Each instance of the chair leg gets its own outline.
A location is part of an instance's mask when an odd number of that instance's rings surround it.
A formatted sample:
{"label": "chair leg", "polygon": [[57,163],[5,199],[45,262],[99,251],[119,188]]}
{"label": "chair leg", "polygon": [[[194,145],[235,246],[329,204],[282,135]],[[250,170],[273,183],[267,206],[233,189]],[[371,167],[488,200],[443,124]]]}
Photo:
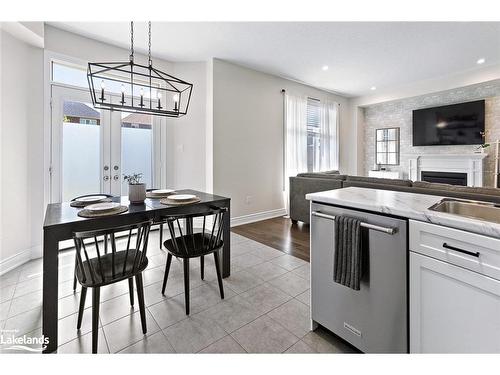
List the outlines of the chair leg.
{"label": "chair leg", "polygon": [[159,241],[160,249],[162,249],[163,243],[163,224],[160,224],[159,229],[160,233],[159,234]]}
{"label": "chair leg", "polygon": [[77,287],[77,279],[76,274],[77,264],[77,260],[75,255],[75,261],[74,274],[73,287],[73,291],[75,291]]}
{"label": "chair leg", "polygon": [[167,260],[165,270],[163,284],[162,289],[162,293],[164,296],[166,287],[169,271],[170,267],[172,258],[172,254],[171,256],[170,252],[167,256]]}
{"label": "chair leg", "polygon": [[189,300],[189,260],[190,259],[187,258],[183,259],[184,277],[185,298],[185,303],[186,315],[189,315],[190,311]]}
{"label": "chair leg", "polygon": [[215,251],[214,254],[214,259],[216,270],[218,282],[220,293],[221,299],[224,299],[224,294],[222,278],[220,270],[220,266],[219,261],[218,251]]}
{"label": "chair leg", "polygon": [[200,259],[200,266],[201,280],[204,280],[204,256],[201,256]]}
{"label": "chair leg", "polygon": [[133,283],[133,279],[132,277],[128,279],[129,289],[130,302],[131,306],[134,306],[134,290]]}
{"label": "chair leg", "polygon": [[98,350],[98,339],[99,319],[100,297],[100,287],[92,288],[92,295],[93,299],[92,304],[92,354],[96,354]]}
{"label": "chair leg", "polygon": [[81,290],[80,303],[78,315],[77,328],[78,329],[82,328],[81,327],[83,316],[86,298],[87,290],[87,288],[82,286]]}
{"label": "chair leg", "polygon": [[137,291],[139,304],[140,313],[142,328],[143,334],[147,334],[146,316],[144,298],[143,282],[142,277],[142,273],[140,273],[135,276],[136,280]]}

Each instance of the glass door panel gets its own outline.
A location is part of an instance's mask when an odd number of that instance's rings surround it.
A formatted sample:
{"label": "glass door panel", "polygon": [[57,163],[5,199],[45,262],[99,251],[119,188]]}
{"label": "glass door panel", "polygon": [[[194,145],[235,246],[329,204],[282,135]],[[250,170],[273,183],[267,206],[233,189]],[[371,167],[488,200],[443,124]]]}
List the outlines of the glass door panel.
{"label": "glass door panel", "polygon": [[[137,173],[142,173],[142,182],[146,183],[146,188],[153,188],[153,139],[152,116],[148,115],[131,113],[121,113],[121,165],[122,175],[126,175]],[[122,195],[128,195],[128,183],[124,181],[122,176]]]}
{"label": "glass door panel", "polygon": [[101,111],[93,108],[91,104],[77,101],[63,100],[62,137],[62,201],[68,201],[77,196],[81,195],[101,192]]}

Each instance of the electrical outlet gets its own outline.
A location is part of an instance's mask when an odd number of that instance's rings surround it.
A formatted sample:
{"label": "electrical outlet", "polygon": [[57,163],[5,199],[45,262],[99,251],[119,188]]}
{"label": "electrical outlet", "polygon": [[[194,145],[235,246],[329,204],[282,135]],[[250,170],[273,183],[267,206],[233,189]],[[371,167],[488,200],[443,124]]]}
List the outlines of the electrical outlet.
{"label": "electrical outlet", "polygon": [[253,203],[253,196],[247,196],[245,200],[246,204],[248,205]]}

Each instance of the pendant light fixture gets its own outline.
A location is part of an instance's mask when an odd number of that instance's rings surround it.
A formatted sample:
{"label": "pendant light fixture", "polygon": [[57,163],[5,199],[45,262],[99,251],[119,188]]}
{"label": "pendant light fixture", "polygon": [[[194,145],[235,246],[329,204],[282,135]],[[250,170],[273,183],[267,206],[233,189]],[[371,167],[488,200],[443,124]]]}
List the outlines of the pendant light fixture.
{"label": "pendant light fixture", "polygon": [[187,114],[192,92],[193,84],[187,82],[166,73],[154,67],[151,56],[151,22],[148,23],[148,35],[149,39],[148,48],[148,65],[137,64],[134,59],[134,25],[131,21],[131,51],[128,62],[110,62],[88,63],[87,79],[94,108],[171,117],[179,117]]}

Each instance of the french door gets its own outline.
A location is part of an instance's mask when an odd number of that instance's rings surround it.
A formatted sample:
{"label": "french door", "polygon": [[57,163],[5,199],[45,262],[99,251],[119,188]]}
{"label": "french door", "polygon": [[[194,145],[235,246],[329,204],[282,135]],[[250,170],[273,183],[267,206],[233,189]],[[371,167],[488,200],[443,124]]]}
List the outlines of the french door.
{"label": "french door", "polygon": [[[68,201],[77,196],[85,194],[104,193],[115,195],[126,195],[128,186],[123,180],[124,175],[132,173],[142,173],[143,177],[142,181],[146,183],[148,188],[165,186],[162,164],[162,127],[160,123],[163,119],[147,115],[125,113],[114,111],[96,109],[92,105],[88,90],[63,86],[51,85],[51,106],[52,110],[51,133],[51,203]],[[119,100],[118,96],[108,94],[105,98],[112,101]]]}

